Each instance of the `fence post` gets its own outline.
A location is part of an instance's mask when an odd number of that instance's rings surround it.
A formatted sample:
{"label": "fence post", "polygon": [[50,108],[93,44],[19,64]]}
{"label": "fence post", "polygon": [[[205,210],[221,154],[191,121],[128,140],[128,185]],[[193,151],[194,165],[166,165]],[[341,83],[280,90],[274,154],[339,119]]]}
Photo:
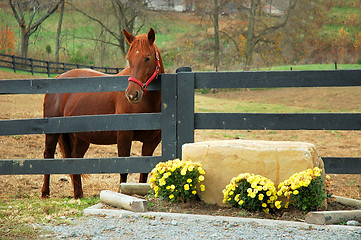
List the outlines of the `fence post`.
{"label": "fence post", "polygon": [[194,143],[194,100],[195,78],[195,73],[191,72],[193,70],[189,67],[185,67],[177,69],[177,116],[177,156],[181,159],[182,149],[182,145],[186,143]]}
{"label": "fence post", "polygon": [[49,61],[46,61],[46,66],[47,64],[46,70],[47,68],[47,74],[49,78],[50,76],[50,72]]}
{"label": "fence post", "polygon": [[31,74],[34,75],[34,66],[33,59],[32,58],[28,59],[30,60]]}
{"label": "fence post", "polygon": [[161,108],[161,120],[162,152],[162,161],[177,158],[177,126],[176,122],[177,106],[177,91],[176,74],[167,74],[165,75],[160,75],[161,81],[161,97],[162,101]]}
{"label": "fence post", "polygon": [[10,56],[12,57],[12,62],[14,73],[16,73],[16,69],[15,56],[14,55]]}

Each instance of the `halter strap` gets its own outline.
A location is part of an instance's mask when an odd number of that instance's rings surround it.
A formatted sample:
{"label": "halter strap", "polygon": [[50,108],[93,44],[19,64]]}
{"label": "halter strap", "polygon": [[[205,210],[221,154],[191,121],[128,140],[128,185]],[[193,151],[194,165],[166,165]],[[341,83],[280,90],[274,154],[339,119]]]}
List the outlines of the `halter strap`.
{"label": "halter strap", "polygon": [[135,78],[131,77],[128,78],[129,83],[130,82],[133,82],[139,85],[142,89],[145,95],[148,85],[152,82],[152,81],[158,77],[160,66],[160,61],[158,52],[156,51],[155,55],[156,61],[156,68],[154,72],[150,78],[144,83],[143,83],[139,80]]}

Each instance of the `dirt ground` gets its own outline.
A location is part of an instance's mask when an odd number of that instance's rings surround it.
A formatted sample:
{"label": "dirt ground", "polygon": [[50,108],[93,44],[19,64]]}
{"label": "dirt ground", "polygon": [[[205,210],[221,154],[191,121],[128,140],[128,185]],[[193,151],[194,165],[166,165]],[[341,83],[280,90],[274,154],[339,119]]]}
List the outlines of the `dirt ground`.
{"label": "dirt ground", "polygon": [[[265,103],[283,104],[289,106],[296,106],[304,108],[315,108],[326,111],[335,110],[347,112],[361,112],[361,102],[358,98],[361,94],[361,88],[356,87],[352,88],[310,88],[276,89],[249,91],[242,90],[230,92],[221,92],[208,95],[217,98],[239,99],[239,101]],[[300,141],[310,142],[316,145],[321,157],[333,156],[348,157],[355,157],[361,154],[361,139],[360,132],[354,131],[245,131],[196,130],[195,135],[195,141],[218,139],[232,139],[236,138],[249,139]],[[0,136],[0,159],[21,159],[42,158],[44,143],[44,135],[21,135],[19,136]],[[43,95],[0,95],[0,119],[42,118],[42,109]],[[28,175],[10,176],[0,176],[0,198],[5,199],[32,196],[40,196],[43,176],[39,175]],[[332,174],[332,190],[335,195],[361,199],[361,175],[336,175]],[[99,195],[101,190],[117,191],[119,187],[119,174],[95,174],[84,180],[83,186],[85,196]],[[69,176],[65,175],[53,175],[51,179],[51,197],[61,198],[66,197],[72,197],[72,188]],[[93,145],[84,157],[116,157],[116,146],[97,146]],[[0,70],[0,79],[30,78],[32,76],[26,76]],[[140,155],[140,143],[134,141],[132,149],[132,156]],[[131,174],[129,182],[136,182],[139,174]],[[159,145],[154,155],[160,155],[161,149]],[[57,157],[61,156],[57,152]]]}

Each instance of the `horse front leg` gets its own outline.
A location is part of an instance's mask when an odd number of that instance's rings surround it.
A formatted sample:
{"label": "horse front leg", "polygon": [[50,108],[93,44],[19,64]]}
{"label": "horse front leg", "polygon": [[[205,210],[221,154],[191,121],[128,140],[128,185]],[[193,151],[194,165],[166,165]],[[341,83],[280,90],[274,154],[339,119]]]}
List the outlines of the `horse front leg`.
{"label": "horse front leg", "polygon": [[[145,141],[143,142],[142,151],[142,156],[152,156],[154,152],[161,140],[161,136],[160,131],[155,131],[154,136],[150,141]],[[149,173],[140,173],[139,182],[142,183],[146,183],[148,178]]]}
{"label": "horse front leg", "polygon": [[[130,156],[131,146],[134,134],[133,131],[118,131],[117,134],[117,143],[118,153],[118,157],[128,157]],[[122,182],[126,182],[127,180],[128,173],[123,173],[121,174],[120,175],[120,185]]]}
{"label": "horse front leg", "polygon": [[[60,134],[46,134],[45,137],[45,142],[44,159],[54,158],[55,153],[56,149],[56,145],[57,145]],[[45,174],[44,177],[43,185],[41,191],[41,197],[44,198],[48,198],[50,195],[50,176],[49,174]]]}

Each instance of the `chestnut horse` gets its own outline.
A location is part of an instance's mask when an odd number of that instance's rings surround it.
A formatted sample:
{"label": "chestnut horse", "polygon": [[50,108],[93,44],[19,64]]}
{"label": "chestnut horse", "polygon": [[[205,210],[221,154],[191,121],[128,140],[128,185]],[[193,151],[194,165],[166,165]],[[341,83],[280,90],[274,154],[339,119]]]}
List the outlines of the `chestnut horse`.
{"label": "chestnut horse", "polygon": [[[127,57],[129,66],[116,75],[129,75],[127,91],[117,92],[75,93],[51,94],[46,94],[44,100],[43,113],[44,117],[57,117],[87,115],[114,114],[137,113],[149,113],[161,111],[161,95],[160,91],[152,91],[145,93],[146,88],[151,81],[157,77],[158,73],[164,73],[164,69],[161,57],[158,49],[154,42],[155,40],[155,31],[151,28],[148,34],[143,34],[135,37],[124,29],[123,32],[127,41],[130,45]],[[142,156],[151,156],[161,139],[160,130],[149,130],[147,131],[117,131],[95,132],[50,134],[46,134],[45,139],[45,145],[44,158],[54,158],[57,143],[59,142],[60,149],[64,158],[82,158],[88,149],[90,144],[97,144],[102,145],[117,144],[118,156],[123,157],[130,156],[131,145],[132,141],[140,141],[143,143],[142,150]],[[60,75],[55,78],[83,77],[110,76],[106,74],[89,69],[74,69]],[[71,176],[74,192],[74,198],[83,198],[81,174],[75,174]],[[42,189],[42,198],[48,198],[50,193],[49,185],[50,175],[44,175],[44,181]],[[141,172],[139,182],[146,182],[148,174]],[[127,178],[127,174],[121,174],[120,182],[126,182]]]}

